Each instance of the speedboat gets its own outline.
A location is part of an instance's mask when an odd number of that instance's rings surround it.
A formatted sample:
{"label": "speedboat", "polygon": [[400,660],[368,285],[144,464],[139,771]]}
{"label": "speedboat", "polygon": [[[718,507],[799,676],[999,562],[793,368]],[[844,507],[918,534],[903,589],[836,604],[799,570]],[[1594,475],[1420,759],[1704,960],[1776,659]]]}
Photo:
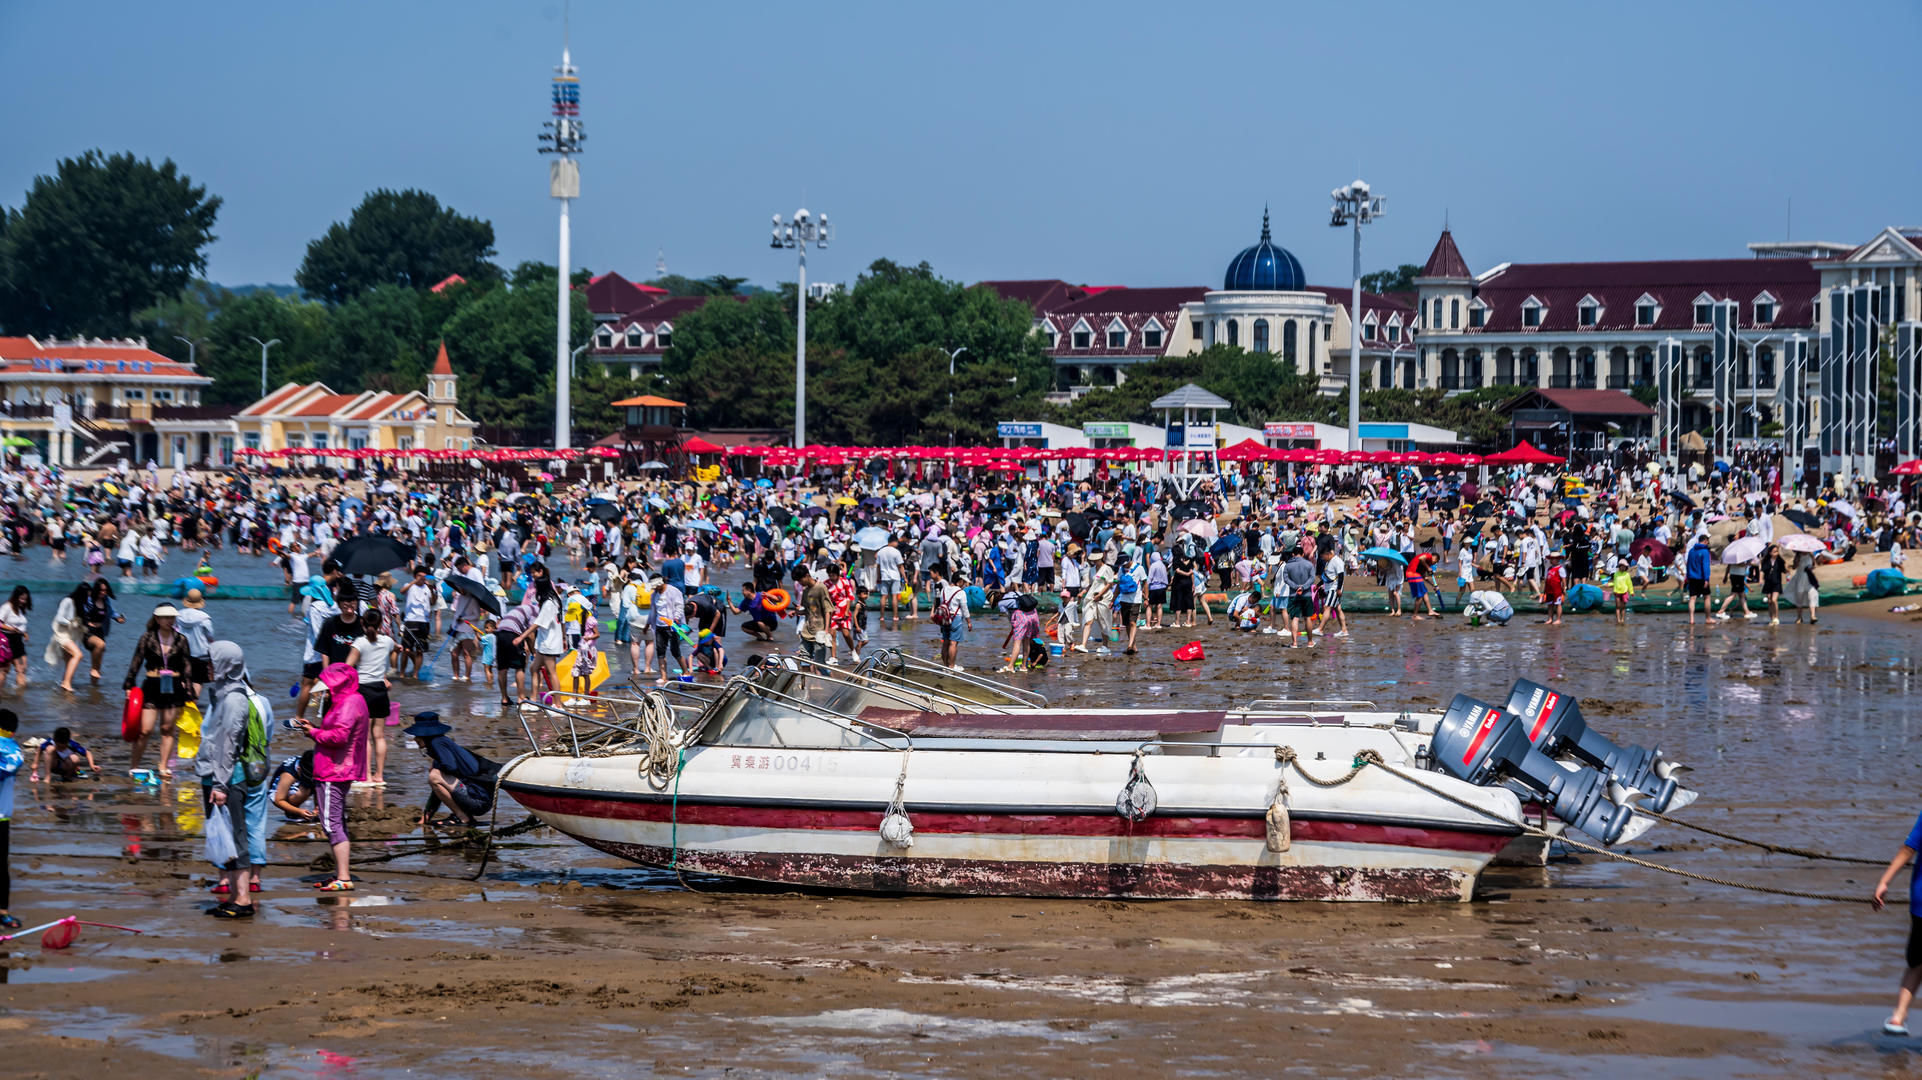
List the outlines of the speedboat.
{"label": "speedboat", "polygon": [[1261,700],[1232,711],[1054,707],[1038,694],[888,651],[851,668],[829,668],[792,656],[772,657],[722,685],[675,686],[633,698],[552,696],[522,721],[532,749],[505,767],[500,786],[543,822],[593,848],[647,866],[744,881],[867,892],[1015,896],[1363,901],[1468,901],[1484,868],[1512,842],[1541,833],[1523,813],[1524,799],[1611,843],[1624,843],[1652,823],[1629,805],[1638,797],[1582,761],[1566,766],[1530,746],[1520,715],[1460,696],[1445,713],[1384,712],[1365,702]]}

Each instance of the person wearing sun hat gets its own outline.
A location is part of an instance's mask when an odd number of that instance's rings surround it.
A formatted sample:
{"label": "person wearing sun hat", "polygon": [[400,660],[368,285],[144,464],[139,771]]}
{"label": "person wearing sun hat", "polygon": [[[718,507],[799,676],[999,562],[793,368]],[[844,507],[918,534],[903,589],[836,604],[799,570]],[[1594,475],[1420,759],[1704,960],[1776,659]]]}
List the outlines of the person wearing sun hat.
{"label": "person wearing sun hat", "polygon": [[448,805],[454,824],[472,824],[493,808],[500,765],[465,748],[451,737],[451,727],[441,721],[437,711],[425,711],[414,715],[414,723],[402,731],[431,762],[428,778],[431,791],[419,819],[422,825],[430,824],[441,803]]}

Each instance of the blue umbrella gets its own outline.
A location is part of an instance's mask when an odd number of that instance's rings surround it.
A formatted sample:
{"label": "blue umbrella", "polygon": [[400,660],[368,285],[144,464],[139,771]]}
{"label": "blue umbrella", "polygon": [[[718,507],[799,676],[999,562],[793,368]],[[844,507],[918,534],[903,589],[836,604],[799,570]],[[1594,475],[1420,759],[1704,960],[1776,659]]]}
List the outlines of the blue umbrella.
{"label": "blue umbrella", "polygon": [[1361,551],[1360,556],[1366,558],[1385,558],[1406,565],[1408,560],[1401,552],[1381,547],[1377,547]]}
{"label": "blue umbrella", "polygon": [[1242,544],[1242,536],[1236,532],[1231,532],[1219,538],[1210,548],[1210,554],[1217,557],[1235,550]]}
{"label": "blue umbrella", "polygon": [[691,519],[684,524],[684,528],[712,533],[718,533],[718,527],[713,523],[705,519]]}

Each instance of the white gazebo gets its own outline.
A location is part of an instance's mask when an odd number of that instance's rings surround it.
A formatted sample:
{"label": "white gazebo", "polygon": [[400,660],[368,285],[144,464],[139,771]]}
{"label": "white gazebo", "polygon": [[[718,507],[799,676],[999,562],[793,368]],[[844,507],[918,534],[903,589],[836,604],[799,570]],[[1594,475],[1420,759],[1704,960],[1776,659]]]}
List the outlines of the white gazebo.
{"label": "white gazebo", "polygon": [[[1228,401],[1191,383],[1151,402],[1150,408],[1163,411],[1168,448],[1173,455],[1166,471],[1167,478],[1183,498],[1189,497],[1200,480],[1214,477],[1218,472],[1216,421],[1218,411],[1233,408]],[[1200,415],[1204,410],[1208,414],[1205,422]]]}

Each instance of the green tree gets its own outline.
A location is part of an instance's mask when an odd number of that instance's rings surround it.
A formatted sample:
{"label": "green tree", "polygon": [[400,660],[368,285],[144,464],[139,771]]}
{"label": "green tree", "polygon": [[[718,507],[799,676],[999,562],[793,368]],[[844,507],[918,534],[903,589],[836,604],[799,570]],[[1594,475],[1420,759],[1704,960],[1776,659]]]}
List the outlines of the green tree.
{"label": "green tree", "polygon": [[[267,387],[269,391],[288,382],[309,382],[318,377],[329,341],[328,309],[315,302],[283,298],[264,291],[237,298],[221,306],[210,321],[205,339],[198,350],[199,372],[215,380],[202,397],[209,404],[249,404],[260,398],[260,345],[254,341],[280,340],[269,352]],[[331,385],[339,392],[357,391],[358,387]]]}
{"label": "green tree", "polygon": [[425,375],[437,350],[437,327],[425,324],[422,298],[433,294],[384,283],[333,308],[327,319],[327,339],[319,365],[319,378],[341,391],[371,389],[399,393],[425,387]]}
{"label": "green tree", "polygon": [[[135,331],[146,338],[155,351],[181,362],[201,359],[199,348],[208,340],[213,320],[221,308],[237,299],[233,291],[198,278],[174,296],[161,301],[136,314]],[[196,349],[191,351],[179,336],[196,342]]]}
{"label": "green tree", "polygon": [[[544,275],[532,270],[516,273],[513,285],[489,288],[456,309],[441,328],[438,337],[444,339],[463,376],[463,410],[479,423],[521,429],[538,429],[550,424],[554,406],[554,328],[556,283],[551,266]],[[570,337],[586,342],[592,326],[583,295],[572,293]]]}
{"label": "green tree", "polygon": [[20,210],[0,212],[6,221],[0,236],[0,325],[18,334],[120,336],[133,332],[136,312],[180,293],[196,273],[203,271],[221,201],[182,173],[171,159],[157,165],[126,153],[104,156],[96,150],[58,162],[54,176],[37,176]]}
{"label": "green tree", "polygon": [[493,226],[488,221],[462,216],[428,193],[416,190],[395,191],[380,189],[368,194],[346,223],[334,223],[325,234],[310,243],[295,280],[307,294],[331,304],[341,304],[383,283],[424,290],[457,273],[475,283],[499,279],[499,269],[491,260],[495,254]]}
{"label": "green tree", "polygon": [[1422,268],[1414,264],[1401,264],[1393,270],[1382,270],[1363,275],[1362,286],[1364,290],[1378,294],[1405,293],[1417,291],[1413,280],[1419,275]]}

